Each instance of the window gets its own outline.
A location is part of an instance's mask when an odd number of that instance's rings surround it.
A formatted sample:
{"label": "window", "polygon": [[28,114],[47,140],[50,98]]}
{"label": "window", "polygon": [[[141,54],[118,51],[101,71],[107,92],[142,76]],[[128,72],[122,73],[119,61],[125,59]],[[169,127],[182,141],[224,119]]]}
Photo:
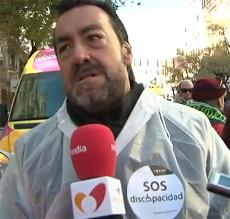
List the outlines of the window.
{"label": "window", "polygon": [[17,95],[12,110],[11,118],[10,119],[14,121],[21,120],[47,119],[55,113],[61,105],[65,97],[65,94],[63,89],[61,77],[59,72],[43,72],[45,73],[28,74],[23,76],[22,80],[21,80]]}

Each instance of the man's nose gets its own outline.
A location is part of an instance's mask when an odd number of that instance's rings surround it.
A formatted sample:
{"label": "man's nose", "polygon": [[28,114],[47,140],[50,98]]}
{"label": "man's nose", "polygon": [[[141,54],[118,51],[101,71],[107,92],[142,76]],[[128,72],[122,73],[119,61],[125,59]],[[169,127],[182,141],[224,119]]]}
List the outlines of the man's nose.
{"label": "man's nose", "polygon": [[87,47],[81,44],[78,44],[74,46],[73,57],[73,61],[78,64],[85,63],[83,62],[88,62],[90,59],[90,55],[89,50],[86,48]]}

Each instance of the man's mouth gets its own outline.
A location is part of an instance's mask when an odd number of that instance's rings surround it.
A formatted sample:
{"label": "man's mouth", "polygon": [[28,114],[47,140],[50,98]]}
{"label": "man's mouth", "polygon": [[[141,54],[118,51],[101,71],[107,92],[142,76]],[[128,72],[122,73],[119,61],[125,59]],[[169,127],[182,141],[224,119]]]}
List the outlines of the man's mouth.
{"label": "man's mouth", "polygon": [[87,78],[91,77],[95,77],[99,75],[100,74],[92,71],[87,71],[89,72],[85,72],[79,73],[76,77],[76,81],[79,82]]}

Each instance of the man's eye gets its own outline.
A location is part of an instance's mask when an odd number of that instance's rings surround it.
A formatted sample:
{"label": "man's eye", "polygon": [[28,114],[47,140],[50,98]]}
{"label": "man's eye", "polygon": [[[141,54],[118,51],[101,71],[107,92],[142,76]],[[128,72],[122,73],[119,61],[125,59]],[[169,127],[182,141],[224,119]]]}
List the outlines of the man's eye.
{"label": "man's eye", "polygon": [[67,57],[65,56],[69,55],[71,49],[70,45],[66,44],[64,45],[62,45],[58,47],[57,51],[60,57]]}
{"label": "man's eye", "polygon": [[60,47],[59,45],[58,52],[61,53],[69,49],[69,46],[67,45],[61,45]]}
{"label": "man's eye", "polygon": [[94,35],[90,35],[86,38],[88,38],[88,40],[93,41],[97,41],[101,39],[103,37],[101,35],[97,34],[92,34]]}

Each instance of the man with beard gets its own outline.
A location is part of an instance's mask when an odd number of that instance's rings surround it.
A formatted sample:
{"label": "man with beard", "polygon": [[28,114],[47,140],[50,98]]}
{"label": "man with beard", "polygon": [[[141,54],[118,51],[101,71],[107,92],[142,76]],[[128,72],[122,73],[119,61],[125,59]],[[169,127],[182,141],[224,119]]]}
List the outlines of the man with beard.
{"label": "man with beard", "polygon": [[[173,103],[155,95],[149,88],[144,89],[143,84],[137,84],[128,74],[131,67],[132,56],[131,49],[126,31],[122,23],[113,9],[106,1],[85,0],[69,1],[63,0],[58,5],[58,14],[56,26],[54,33],[54,45],[59,64],[63,74],[63,82],[67,97],[61,108],[54,116],[32,130],[18,140],[14,155],[1,181],[0,188],[0,218],[8,219],[17,218],[39,218],[54,219],[73,218],[69,187],[71,182],[80,180],[74,171],[70,158],[70,138],[73,131],[82,125],[96,123],[103,124],[109,127],[116,138],[117,154],[116,178],[120,179],[124,196],[126,211],[124,218],[130,219],[141,218],[153,218],[152,211],[156,205],[167,206],[172,210],[162,209],[159,218],[176,211],[178,218],[229,218],[229,199],[210,193],[206,189],[208,177],[214,170],[230,175],[230,152],[212,128],[206,116],[199,112],[186,106]],[[153,173],[161,171],[167,174],[162,182],[157,182],[152,174],[145,174],[144,169],[152,170],[148,173]],[[155,185],[162,186],[155,197]],[[138,191],[141,193],[130,198],[129,195]],[[143,203],[133,203],[140,199]],[[147,200],[156,200],[151,204]],[[171,204],[181,203],[177,206]]]}

